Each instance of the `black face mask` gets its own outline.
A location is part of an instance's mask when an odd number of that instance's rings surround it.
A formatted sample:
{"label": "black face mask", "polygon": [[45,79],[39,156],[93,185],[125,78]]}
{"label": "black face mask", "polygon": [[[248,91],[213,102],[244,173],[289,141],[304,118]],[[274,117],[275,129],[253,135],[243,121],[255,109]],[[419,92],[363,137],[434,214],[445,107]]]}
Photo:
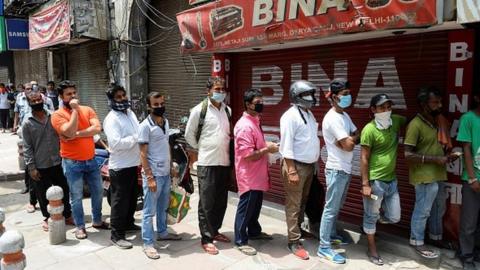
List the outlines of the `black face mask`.
{"label": "black face mask", "polygon": [[165,107],[163,106],[161,107],[152,108],[152,112],[155,116],[162,117],[163,117],[163,116],[165,112]]}
{"label": "black face mask", "polygon": [[30,104],[30,108],[31,107],[33,111],[38,112],[43,111],[44,107],[44,103],[42,102],[43,103]]}
{"label": "black face mask", "polygon": [[431,110],[429,106],[428,108],[430,112],[429,112],[432,117],[436,117],[441,114],[441,109]]}
{"label": "black face mask", "polygon": [[254,111],[258,113],[262,113],[263,109],[264,108],[263,103],[258,103],[260,104],[255,104],[255,106]]}
{"label": "black face mask", "polygon": [[113,110],[118,111],[125,111],[130,108],[130,101],[128,100],[124,100],[120,102],[116,102],[113,100],[110,101],[110,106]]}

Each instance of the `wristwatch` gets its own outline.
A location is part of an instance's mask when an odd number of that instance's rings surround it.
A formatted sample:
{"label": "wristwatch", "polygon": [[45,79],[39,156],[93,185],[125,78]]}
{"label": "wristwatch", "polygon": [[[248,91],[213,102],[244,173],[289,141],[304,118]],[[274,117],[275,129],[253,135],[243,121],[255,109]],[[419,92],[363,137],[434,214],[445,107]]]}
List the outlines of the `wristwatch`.
{"label": "wristwatch", "polygon": [[471,184],[472,184],[478,181],[478,179],[476,178],[470,178],[469,180],[468,178],[468,183]]}

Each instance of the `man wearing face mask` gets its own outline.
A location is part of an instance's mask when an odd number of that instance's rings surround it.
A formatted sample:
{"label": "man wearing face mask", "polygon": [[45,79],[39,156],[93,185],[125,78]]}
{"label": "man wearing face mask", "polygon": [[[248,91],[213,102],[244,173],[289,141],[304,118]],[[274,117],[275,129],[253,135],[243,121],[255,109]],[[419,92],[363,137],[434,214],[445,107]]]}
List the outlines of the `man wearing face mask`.
{"label": "man wearing face mask", "polygon": [[95,150],[93,136],[101,132],[101,126],[96,114],[92,108],[80,105],[77,96],[77,92],[76,85],[72,82],[67,80],[60,83],[60,89],[59,93],[65,106],[54,112],[51,118],[52,125],[56,131],[60,138],[60,154],[62,158],[62,165],[69,187],[73,217],[77,228],[75,232],[75,237],[80,240],[87,238],[82,201],[83,197],[83,185],[85,181],[88,185],[91,196],[91,200],[93,221],[92,227],[99,229],[109,229],[110,227],[108,223],[102,221],[102,213],[103,187],[98,165],[94,158]]}
{"label": "man wearing face mask", "polygon": [[442,117],[441,112],[442,105],[440,92],[434,88],[423,88],[418,92],[417,101],[421,110],[412,121],[408,124],[405,139],[405,157],[408,161],[410,182],[415,188],[415,206],[412,214],[411,225],[410,245],[412,245],[419,254],[425,258],[431,259],[439,257],[438,253],[426,247],[424,239],[427,220],[429,224],[429,237],[434,245],[444,248],[448,247],[447,243],[442,241],[443,227],[443,216],[445,212],[447,195],[444,182],[447,180],[446,164],[454,160],[459,157],[450,153],[451,145],[446,144],[440,140],[442,128],[439,121]]}
{"label": "man wearing face mask", "polygon": [[48,231],[48,219],[50,215],[47,210],[48,201],[46,197],[46,192],[49,187],[53,185],[60,186],[64,192],[63,202],[64,206],[63,214],[66,219],[66,224],[73,225],[73,220],[71,216],[71,209],[69,199],[69,190],[66,179],[63,173],[61,165],[61,158],[59,154],[59,138],[52,126],[50,112],[44,109],[44,105],[42,97],[39,92],[30,92],[27,98],[32,112],[26,115],[24,121],[22,130],[24,146],[24,153],[25,161],[29,174],[33,180],[32,182],[34,186],[44,220],[42,224],[43,231]]}
{"label": "man wearing face mask", "polygon": [[136,230],[142,229],[134,223],[134,214],[136,209],[138,189],[137,188],[137,169],[140,164],[140,150],[138,146],[138,140],[139,124],[134,112],[130,110],[130,104],[124,88],[119,85],[112,85],[106,93],[111,110],[104,120],[103,128],[107,137],[110,152],[109,161],[109,174],[111,182],[111,240],[113,244],[122,249],[127,249],[132,248],[132,244],[125,239],[125,231]]}
{"label": "man wearing face mask", "polygon": [[319,235],[320,237],[320,244],[318,250],[317,255],[325,258],[337,264],[342,264],[346,261],[344,257],[336,252],[331,248],[331,244],[345,244],[341,236],[337,235],[336,226],[336,221],[340,210],[344,203],[351,178],[353,151],[355,146],[359,140],[359,132],[349,116],[345,111],[352,103],[352,99],[350,91],[350,83],[341,77],[333,80],[330,84],[330,88],[327,97],[332,107],[324,117],[322,124],[322,131],[328,154],[325,170],[326,184],[327,188],[326,195],[326,200],[322,216]]}
{"label": "man wearing face mask", "polygon": [[292,83],[289,92],[290,101],[292,105],[282,116],[280,120],[280,152],[283,158],[282,167],[282,177],[286,194],[285,210],[288,232],[288,248],[294,255],[303,260],[309,259],[309,255],[301,243],[302,232],[300,225],[303,221],[304,217],[305,207],[308,197],[314,173],[316,164],[320,155],[320,142],[318,136],[318,124],[311,110],[316,103],[315,94],[316,88],[311,82],[300,80]]}
{"label": "man wearing face mask", "polygon": [[[170,201],[171,173],[174,173],[171,163],[169,140],[169,123],[165,116],[165,100],[164,96],[157,92],[150,92],[146,99],[148,108],[150,112],[149,116],[141,123],[139,128],[138,143],[140,146],[140,158],[143,170],[143,186],[144,198],[142,228],[142,237],[144,245],[144,252],[149,259],[157,259],[161,257],[155,247],[155,239],[160,241],[165,240],[181,240],[181,236],[167,232],[167,211]],[[153,219],[156,216],[157,233],[153,230]]]}
{"label": "man wearing face mask", "polygon": [[235,242],[237,249],[246,255],[252,256],[256,254],[256,250],[247,244],[249,239],[260,239],[271,240],[271,236],[263,232],[261,226],[258,221],[263,199],[263,192],[268,190],[270,186],[268,171],[268,154],[278,152],[278,147],[276,143],[270,142],[265,142],[264,135],[260,125],[260,115],[263,110],[263,97],[260,89],[250,89],[244,92],[244,103],[245,111],[243,115],[236,124],[234,129],[235,147],[235,169],[240,199],[238,205],[235,220]]}
{"label": "man wearing face mask", "polygon": [[199,193],[200,197],[198,211],[200,232],[202,237],[201,242],[203,249],[209,254],[214,255],[218,254],[218,250],[212,241],[230,242],[229,238],[218,232],[222,225],[224,216],[226,211],[228,195],[228,180],[231,176],[230,147],[230,138],[231,128],[230,124],[231,110],[224,102],[226,96],[225,89],[225,80],[219,77],[210,77],[207,82],[208,97],[202,102],[192,109],[186,126],[185,137],[187,141],[193,148],[198,149],[197,173],[199,185]]}
{"label": "man wearing face mask", "polygon": [[[379,219],[381,224],[391,224],[399,222],[401,217],[400,199],[398,191],[395,171],[396,167],[398,140],[400,130],[406,123],[406,118],[398,115],[392,115],[392,109],[393,101],[385,94],[379,94],[371,98],[370,109],[374,115],[374,119],[363,128],[361,135],[361,159],[362,191],[364,208],[363,231],[367,234],[368,246],[367,254],[371,262],[377,265],[383,265],[384,263],[377,251],[375,241],[376,223]],[[383,208],[383,215],[380,217],[380,208]]]}

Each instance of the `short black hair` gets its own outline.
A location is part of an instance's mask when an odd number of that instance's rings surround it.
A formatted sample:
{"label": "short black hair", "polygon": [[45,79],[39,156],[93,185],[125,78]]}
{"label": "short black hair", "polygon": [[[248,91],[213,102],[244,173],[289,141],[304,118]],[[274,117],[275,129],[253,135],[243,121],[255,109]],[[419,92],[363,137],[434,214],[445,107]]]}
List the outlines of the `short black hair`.
{"label": "short black hair", "polygon": [[[471,109],[473,110],[477,109],[480,105],[480,88],[477,88],[472,91],[472,98],[473,96],[471,103]],[[474,98],[476,97],[478,100],[478,101]]]}
{"label": "short black hair", "polygon": [[47,83],[47,87],[48,85],[52,85],[55,86],[55,82],[53,81],[48,81]]}
{"label": "short black hair", "polygon": [[120,85],[116,84],[111,84],[111,85],[106,92],[106,94],[109,99],[113,99],[116,93],[120,91],[122,91],[126,93],[126,91],[124,87]]}
{"label": "short black hair", "polygon": [[153,91],[149,93],[146,98],[146,102],[149,108],[151,105],[151,98],[157,98],[164,97],[164,95],[159,92],[155,91]]}
{"label": "short black hair", "polygon": [[243,97],[244,102],[244,106],[246,110],[246,103],[252,103],[253,100],[257,97],[263,97],[263,95],[260,89],[254,88],[249,88],[251,89],[247,89],[244,93],[244,99]]}
{"label": "short black hair", "polygon": [[209,91],[215,84],[220,82],[224,84],[225,83],[225,79],[222,78],[217,76],[212,76],[214,77],[209,77],[206,84],[206,87]]}
{"label": "short black hair", "polygon": [[426,104],[429,100],[431,95],[438,97],[442,97],[442,95],[441,91],[437,88],[433,86],[429,86],[427,87],[422,87],[418,90],[417,99],[417,103],[421,105]]}
{"label": "short black hair", "polygon": [[0,87],[1,87],[5,88],[5,84],[4,83],[0,83]]}
{"label": "short black hair", "polygon": [[64,90],[68,88],[75,88],[76,90],[76,85],[73,81],[67,80],[63,80],[65,81],[60,82],[58,90],[59,95],[63,95]]}

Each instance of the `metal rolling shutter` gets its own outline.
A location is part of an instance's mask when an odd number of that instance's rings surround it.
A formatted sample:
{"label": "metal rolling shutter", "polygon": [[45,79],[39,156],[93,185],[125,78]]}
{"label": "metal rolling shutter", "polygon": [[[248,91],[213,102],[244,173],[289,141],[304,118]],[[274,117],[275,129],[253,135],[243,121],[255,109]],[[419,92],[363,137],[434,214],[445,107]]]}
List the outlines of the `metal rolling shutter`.
{"label": "metal rolling shutter", "polygon": [[[162,35],[162,41],[148,49],[148,71],[149,91],[159,91],[167,96],[167,114],[173,127],[177,125],[181,117],[189,114],[189,110],[196,105],[204,98],[206,93],[205,86],[207,79],[211,73],[211,54],[200,54],[189,56],[190,55],[181,56],[180,51],[181,36],[176,26],[170,33],[160,29],[150,22],[148,25],[148,40]],[[187,1],[169,0],[167,1],[155,1],[154,5],[159,10],[171,18],[176,19],[175,14],[190,7]]]}
{"label": "metal rolling shutter", "polygon": [[0,67],[0,83],[4,83],[5,85],[7,84],[9,80],[9,76],[8,67]]}
{"label": "metal rolling shutter", "polygon": [[107,67],[108,51],[108,42],[94,42],[96,43],[83,44],[69,48],[67,52],[68,72],[67,79],[74,81],[77,85],[78,92],[80,96],[81,103],[91,107],[95,110],[101,123],[109,111],[109,109],[105,92],[109,84],[109,79]]}
{"label": "metal rolling shutter", "polygon": [[[325,88],[328,83],[327,75],[332,80],[335,68],[337,74],[347,74],[352,86],[352,94],[354,102],[358,102],[357,106],[351,108],[347,111],[356,125],[360,130],[371,118],[369,110],[363,106],[378,91],[374,86],[383,86],[397,79],[393,72],[383,72],[379,77],[377,72],[366,72],[368,63],[374,66],[368,70],[396,68],[402,88],[392,88],[390,92],[391,96],[397,99],[397,105],[406,105],[403,109],[396,108],[394,112],[410,117],[416,115],[417,105],[415,98],[418,87],[426,85],[433,85],[442,89],[446,89],[446,81],[448,54],[448,38],[447,31],[420,35],[412,35],[355,42],[287,50],[236,54],[233,63],[237,88],[234,92],[234,113],[237,118],[243,110],[241,90],[254,86],[262,86],[259,81],[277,80],[279,84],[264,84],[262,88],[265,96],[272,102],[279,101],[276,105],[266,106],[261,120],[266,134],[279,135],[279,119],[289,106],[288,91],[292,79],[308,79],[307,75],[311,69],[310,79]],[[402,220],[395,228],[402,228],[404,233],[408,227],[413,209],[415,193],[408,179],[408,169],[402,154],[404,150],[400,146],[397,170],[402,210]],[[361,225],[363,210],[362,198],[359,191],[361,186],[359,174],[359,150],[353,161],[354,170],[358,174],[353,176],[346,202],[341,213],[343,219]],[[273,187],[267,195],[269,199],[281,203],[285,199],[278,163],[269,169]],[[323,117],[330,107],[323,94],[317,93],[321,104],[313,109],[321,130],[321,124]],[[320,179],[324,184],[324,162],[326,155],[325,145],[322,140],[322,159],[320,163]],[[359,90],[361,84],[365,85],[360,95]],[[319,65],[326,75],[321,76]],[[402,90],[406,104],[402,102]],[[252,76],[254,69],[257,75]],[[273,93],[277,99],[271,98]]]}
{"label": "metal rolling shutter", "polygon": [[35,80],[41,85],[46,85],[48,77],[47,70],[47,53],[46,49],[39,49],[32,51],[14,51],[14,59],[15,81],[16,85],[21,84]]}

